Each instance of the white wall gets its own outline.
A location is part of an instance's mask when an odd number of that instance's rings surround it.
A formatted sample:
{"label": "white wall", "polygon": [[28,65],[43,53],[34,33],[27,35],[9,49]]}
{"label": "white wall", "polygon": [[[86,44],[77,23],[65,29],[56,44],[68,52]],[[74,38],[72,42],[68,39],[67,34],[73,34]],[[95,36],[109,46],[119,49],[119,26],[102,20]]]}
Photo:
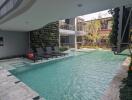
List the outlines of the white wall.
{"label": "white wall", "polygon": [[29,41],[29,37],[28,33],[18,32],[0,31],[0,37],[3,37],[4,41],[4,46],[0,46],[0,58],[7,57],[15,56],[19,55],[23,55],[26,54],[27,50],[28,52]]}

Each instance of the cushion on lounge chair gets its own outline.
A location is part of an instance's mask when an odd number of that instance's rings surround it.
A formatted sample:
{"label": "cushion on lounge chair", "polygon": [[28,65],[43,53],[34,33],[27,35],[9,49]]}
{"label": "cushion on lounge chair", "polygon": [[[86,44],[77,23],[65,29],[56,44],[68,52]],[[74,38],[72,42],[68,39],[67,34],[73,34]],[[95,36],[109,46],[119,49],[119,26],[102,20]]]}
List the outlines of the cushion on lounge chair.
{"label": "cushion on lounge chair", "polygon": [[43,48],[36,48],[37,52],[37,56],[39,56],[45,58],[50,58],[52,56],[44,52]]}

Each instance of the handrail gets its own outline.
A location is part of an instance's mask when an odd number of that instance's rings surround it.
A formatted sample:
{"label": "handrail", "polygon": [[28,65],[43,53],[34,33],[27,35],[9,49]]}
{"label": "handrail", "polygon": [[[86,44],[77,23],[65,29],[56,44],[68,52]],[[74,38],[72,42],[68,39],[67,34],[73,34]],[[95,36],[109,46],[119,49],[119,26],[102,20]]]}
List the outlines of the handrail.
{"label": "handrail", "polygon": [[85,32],[86,31],[86,27],[83,25],[79,25],[78,23],[77,27],[77,31],[81,31]]}
{"label": "handrail", "polygon": [[62,29],[69,30],[73,30],[74,31],[75,30],[75,26],[70,24],[62,23],[64,22],[59,22],[59,28]]}
{"label": "handrail", "polygon": [[[65,22],[60,21],[59,24],[59,28],[62,29],[67,30],[71,30],[75,31],[75,27],[75,25],[65,23]],[[82,24],[77,24],[76,27],[77,25],[77,30],[76,31],[79,32],[86,32],[86,26]]]}
{"label": "handrail", "polygon": [[1,19],[5,16],[11,12],[19,6],[23,0],[6,0],[0,7],[0,19]]}

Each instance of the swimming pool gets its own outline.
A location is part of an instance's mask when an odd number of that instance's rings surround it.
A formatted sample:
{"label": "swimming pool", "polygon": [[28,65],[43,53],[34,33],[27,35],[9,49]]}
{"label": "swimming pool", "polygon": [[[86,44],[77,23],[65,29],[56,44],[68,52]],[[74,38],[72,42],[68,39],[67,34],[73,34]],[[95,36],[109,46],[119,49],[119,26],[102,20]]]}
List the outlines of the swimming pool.
{"label": "swimming pool", "polygon": [[95,52],[84,53],[68,58],[60,60],[50,62],[46,63],[29,66],[29,65],[22,67],[16,69],[11,71],[13,74],[30,87],[36,91],[47,100],[100,100],[101,96],[103,95],[104,91],[108,86],[108,85],[112,79],[115,75],[117,70],[119,69],[122,62],[125,58],[124,56],[115,56],[112,52],[106,51],[93,51]]}

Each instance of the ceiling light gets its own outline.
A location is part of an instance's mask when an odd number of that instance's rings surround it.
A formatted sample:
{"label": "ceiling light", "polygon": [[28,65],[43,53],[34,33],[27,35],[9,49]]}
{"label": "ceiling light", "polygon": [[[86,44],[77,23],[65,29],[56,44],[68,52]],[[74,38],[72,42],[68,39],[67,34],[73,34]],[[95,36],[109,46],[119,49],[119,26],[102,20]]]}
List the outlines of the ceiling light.
{"label": "ceiling light", "polygon": [[76,5],[79,7],[80,7],[84,6],[81,4]]}

